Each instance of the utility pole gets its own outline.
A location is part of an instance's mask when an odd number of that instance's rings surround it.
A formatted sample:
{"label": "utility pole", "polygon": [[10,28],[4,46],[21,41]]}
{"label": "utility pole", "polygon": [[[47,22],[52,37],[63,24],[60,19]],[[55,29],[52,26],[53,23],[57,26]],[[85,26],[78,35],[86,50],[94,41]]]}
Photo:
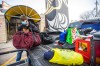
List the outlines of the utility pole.
{"label": "utility pole", "polygon": [[99,16],[98,15],[98,5],[99,5],[97,0],[96,1],[95,5],[96,3],[96,13],[95,17]]}

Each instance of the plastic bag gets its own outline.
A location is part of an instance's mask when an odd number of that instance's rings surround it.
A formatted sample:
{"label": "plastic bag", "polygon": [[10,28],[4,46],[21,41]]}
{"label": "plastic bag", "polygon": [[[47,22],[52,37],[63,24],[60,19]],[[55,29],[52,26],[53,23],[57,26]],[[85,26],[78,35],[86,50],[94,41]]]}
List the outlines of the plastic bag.
{"label": "plastic bag", "polygon": [[83,56],[80,54],[70,50],[60,49],[56,49],[58,48],[52,50],[54,50],[54,56],[52,57],[53,58],[48,61],[50,62],[59,64],[68,65],[81,65],[83,62]]}
{"label": "plastic bag", "polygon": [[74,42],[77,38],[79,34],[78,30],[75,28],[68,28],[67,31],[66,42],[68,42],[70,44],[74,43]]}

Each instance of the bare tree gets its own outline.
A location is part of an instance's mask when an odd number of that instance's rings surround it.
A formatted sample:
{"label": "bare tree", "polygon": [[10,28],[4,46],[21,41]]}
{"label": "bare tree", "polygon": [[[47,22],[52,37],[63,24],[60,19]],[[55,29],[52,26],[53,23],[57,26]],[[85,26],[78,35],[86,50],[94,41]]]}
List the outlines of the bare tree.
{"label": "bare tree", "polygon": [[[95,17],[96,15],[95,11],[93,10],[89,11],[87,11],[81,14],[80,17],[82,19],[86,19],[84,20]],[[98,11],[99,14],[98,15],[100,14]]]}
{"label": "bare tree", "polygon": [[96,0],[95,4],[95,8],[93,10],[85,12],[82,14],[80,16],[81,19],[86,19],[84,20],[94,17],[100,17],[100,9],[98,7],[100,1],[98,0]]}
{"label": "bare tree", "polygon": [[86,19],[85,20],[89,18],[90,18],[90,12],[88,11],[83,13],[80,15],[81,20],[82,19]]}
{"label": "bare tree", "polygon": [[90,13],[90,18],[93,17],[97,16],[96,15],[95,11],[93,10],[91,10]]}
{"label": "bare tree", "polygon": [[98,12],[98,17],[100,17],[100,9]]}

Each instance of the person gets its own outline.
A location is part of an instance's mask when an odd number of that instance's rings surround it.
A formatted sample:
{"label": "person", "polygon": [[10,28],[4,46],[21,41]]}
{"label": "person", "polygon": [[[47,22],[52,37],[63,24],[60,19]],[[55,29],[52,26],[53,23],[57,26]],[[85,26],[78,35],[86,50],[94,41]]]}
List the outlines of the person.
{"label": "person", "polygon": [[39,29],[32,23],[28,21],[28,19],[25,15],[21,15],[20,20],[21,18],[21,24],[18,28],[18,31],[22,31],[22,30],[24,26],[29,27],[29,31],[36,32],[40,33],[39,32]]}
{"label": "person", "polygon": [[[20,61],[23,50],[19,51],[18,51],[17,55],[16,62]],[[24,33],[28,33],[29,31],[29,27],[25,26],[24,25],[22,30]],[[29,63],[30,61],[29,57],[28,59]],[[28,53],[27,52],[27,57],[28,57]]]}
{"label": "person", "polygon": [[[24,15],[22,15],[20,16],[21,24],[18,28],[18,31],[21,31],[25,33],[30,32],[28,31],[34,32],[38,32],[39,34],[39,31],[37,27],[33,24],[30,22],[28,22],[28,18]],[[20,61],[21,57],[23,51],[18,51],[17,55],[16,62]],[[28,57],[29,64],[31,63],[30,59]],[[28,56],[28,52],[27,55]]]}

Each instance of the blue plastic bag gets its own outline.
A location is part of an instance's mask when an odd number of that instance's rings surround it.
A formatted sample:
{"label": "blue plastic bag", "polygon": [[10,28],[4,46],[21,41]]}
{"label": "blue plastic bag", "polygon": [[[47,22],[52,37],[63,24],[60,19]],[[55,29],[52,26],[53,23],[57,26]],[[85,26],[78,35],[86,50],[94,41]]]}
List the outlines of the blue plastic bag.
{"label": "blue plastic bag", "polygon": [[61,33],[59,37],[60,38],[59,41],[64,42],[66,42],[66,35],[67,33],[65,29],[64,32]]}

